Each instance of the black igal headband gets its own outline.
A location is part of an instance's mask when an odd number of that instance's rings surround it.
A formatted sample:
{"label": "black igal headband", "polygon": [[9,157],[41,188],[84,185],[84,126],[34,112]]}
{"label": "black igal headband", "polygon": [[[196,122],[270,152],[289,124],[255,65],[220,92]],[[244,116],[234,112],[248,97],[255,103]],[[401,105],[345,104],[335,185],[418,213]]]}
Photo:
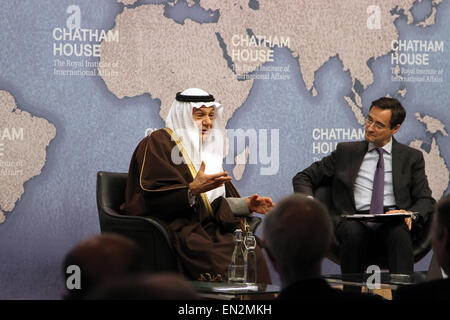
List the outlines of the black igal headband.
{"label": "black igal headband", "polygon": [[180,92],[179,91],[176,95],[176,100],[182,102],[214,102],[215,100],[213,96],[213,95],[210,94],[206,96],[200,96],[184,95]]}

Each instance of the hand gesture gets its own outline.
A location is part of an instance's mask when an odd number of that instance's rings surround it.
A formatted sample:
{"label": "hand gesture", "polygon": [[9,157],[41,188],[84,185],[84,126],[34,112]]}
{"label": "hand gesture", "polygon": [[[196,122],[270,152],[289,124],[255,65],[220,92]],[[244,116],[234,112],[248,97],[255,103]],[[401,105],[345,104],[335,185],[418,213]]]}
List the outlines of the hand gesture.
{"label": "hand gesture", "polygon": [[189,184],[189,188],[194,196],[195,195],[212,190],[223,185],[226,181],[231,181],[232,179],[227,172],[222,172],[214,174],[205,174],[205,168],[206,166],[204,162],[202,161],[200,168],[194,180]]}
{"label": "hand gesture", "polygon": [[247,205],[249,209],[250,212],[255,212],[263,214],[267,213],[271,208],[275,206],[275,203],[273,203],[271,198],[269,197],[261,197],[257,194],[253,194],[253,195],[247,198]]}

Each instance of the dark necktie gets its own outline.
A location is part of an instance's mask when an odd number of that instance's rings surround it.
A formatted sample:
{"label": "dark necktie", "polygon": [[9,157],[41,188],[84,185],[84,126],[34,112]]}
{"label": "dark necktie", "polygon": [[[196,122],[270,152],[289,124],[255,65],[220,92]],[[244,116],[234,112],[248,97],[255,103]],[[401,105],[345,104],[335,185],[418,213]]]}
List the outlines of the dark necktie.
{"label": "dark necktie", "polygon": [[380,214],[384,213],[384,167],[383,148],[376,148],[377,152],[379,153],[379,157],[374,177],[373,186],[372,196],[371,200],[370,211],[371,214]]}

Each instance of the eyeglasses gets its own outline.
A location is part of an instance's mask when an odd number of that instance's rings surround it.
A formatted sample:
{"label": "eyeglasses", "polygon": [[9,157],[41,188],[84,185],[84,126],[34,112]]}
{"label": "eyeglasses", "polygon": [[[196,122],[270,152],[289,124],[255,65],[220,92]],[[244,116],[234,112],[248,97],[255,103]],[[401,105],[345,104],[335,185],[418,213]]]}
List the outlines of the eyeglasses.
{"label": "eyeglasses", "polygon": [[369,116],[370,117],[366,118],[366,122],[369,126],[373,124],[374,124],[377,129],[382,130],[387,128],[386,125],[383,124],[379,122],[374,122],[374,120]]}

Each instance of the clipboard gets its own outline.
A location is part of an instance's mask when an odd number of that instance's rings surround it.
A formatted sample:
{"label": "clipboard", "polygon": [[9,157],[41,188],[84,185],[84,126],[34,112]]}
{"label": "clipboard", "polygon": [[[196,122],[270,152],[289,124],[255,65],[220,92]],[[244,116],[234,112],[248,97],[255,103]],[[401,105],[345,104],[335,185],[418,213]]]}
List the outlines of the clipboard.
{"label": "clipboard", "polygon": [[401,213],[383,214],[345,214],[340,216],[346,219],[362,221],[383,222],[387,222],[399,219],[402,219],[410,217],[414,220],[417,214],[417,212],[409,212],[405,213]]}

